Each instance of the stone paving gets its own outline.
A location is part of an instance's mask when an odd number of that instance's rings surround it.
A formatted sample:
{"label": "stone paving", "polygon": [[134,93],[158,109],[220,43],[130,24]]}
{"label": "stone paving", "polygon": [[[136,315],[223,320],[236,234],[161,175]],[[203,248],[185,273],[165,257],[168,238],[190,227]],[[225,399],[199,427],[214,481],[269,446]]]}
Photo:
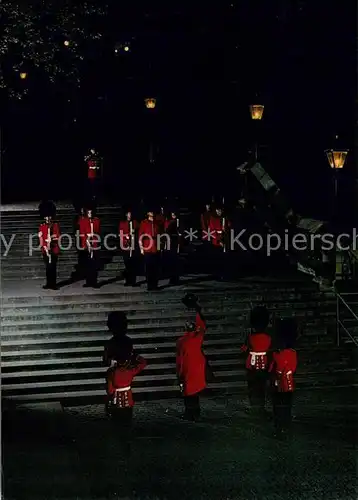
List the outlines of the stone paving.
{"label": "stone paving", "polygon": [[135,420],[130,460],[126,461],[118,437],[110,422],[106,420],[102,405],[66,408],[62,411],[39,411],[31,408],[17,414],[4,429],[4,487],[6,500],[105,499],[232,499],[306,499],[345,500],[357,498],[356,438],[355,429],[356,394],[351,390],[298,392],[296,397],[293,439],[283,443],[274,440],[271,420],[262,422],[248,415],[246,399],[241,394],[203,400],[203,418],[201,423],[191,424],[179,420],[182,407],[180,400],[139,403],[135,409]]}

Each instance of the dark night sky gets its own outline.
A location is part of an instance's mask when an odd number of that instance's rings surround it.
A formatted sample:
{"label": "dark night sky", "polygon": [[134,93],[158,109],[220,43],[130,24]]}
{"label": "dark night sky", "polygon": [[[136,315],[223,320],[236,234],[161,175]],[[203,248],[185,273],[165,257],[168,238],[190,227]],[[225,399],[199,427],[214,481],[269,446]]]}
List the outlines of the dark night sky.
{"label": "dark night sky", "polygon": [[[147,2],[114,2],[103,28],[103,47],[93,54],[80,93],[58,86],[54,95],[47,94],[43,88],[33,91],[29,100],[8,105],[3,128],[5,152],[2,163],[2,199],[14,197],[21,174],[26,190],[31,190],[31,184],[41,185],[58,196],[74,169],[81,175],[83,152],[93,143],[102,149],[106,158],[106,174],[117,181],[116,190],[141,191],[150,183],[163,192],[185,191],[193,196],[200,188],[204,195],[216,187],[217,191],[235,190],[235,166],[245,161],[254,133],[247,106],[256,99],[265,104],[265,116],[258,133],[263,146],[262,157],[264,164],[296,206],[305,211],[324,213],[329,202],[330,172],[322,150],[332,146],[334,135],[339,134],[342,145],[352,151],[355,120],[356,74],[356,4],[350,0],[344,2],[311,0],[229,1],[222,0],[215,2],[191,2],[187,8],[175,1],[143,7]],[[149,134],[156,138],[160,147],[160,160],[155,169],[148,170],[147,157]],[[114,57],[114,43],[132,38],[132,52],[122,57]],[[142,100],[148,94],[159,98],[155,116],[148,116]],[[342,180],[342,190],[352,184],[354,160],[352,152],[344,176],[351,181]]]}

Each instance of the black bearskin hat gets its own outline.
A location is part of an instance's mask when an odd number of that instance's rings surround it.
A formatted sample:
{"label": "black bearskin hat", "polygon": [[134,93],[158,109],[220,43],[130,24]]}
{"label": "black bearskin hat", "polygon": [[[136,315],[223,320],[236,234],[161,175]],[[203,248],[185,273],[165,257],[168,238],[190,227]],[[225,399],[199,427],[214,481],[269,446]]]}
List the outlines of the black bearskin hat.
{"label": "black bearskin hat", "polygon": [[277,341],[279,349],[286,349],[294,348],[297,337],[298,326],[295,318],[283,318],[278,321],[276,328],[277,328]]}
{"label": "black bearskin hat", "polygon": [[119,336],[126,335],[127,331],[128,322],[127,317],[125,313],[121,311],[113,311],[109,313],[107,322],[107,326],[109,330],[114,334],[112,335]]}
{"label": "black bearskin hat", "polygon": [[42,201],[39,206],[39,210],[41,218],[50,217],[55,217],[56,213],[56,208],[55,204],[51,201],[47,200],[48,201]]}
{"label": "black bearskin hat", "polygon": [[188,293],[183,297],[182,302],[185,306],[191,309],[194,308],[196,308],[198,303],[198,298],[195,294],[191,293]]}
{"label": "black bearskin hat", "polygon": [[255,329],[256,330],[265,330],[267,327],[269,323],[269,313],[265,306],[257,306],[251,311],[250,318],[251,327]]}

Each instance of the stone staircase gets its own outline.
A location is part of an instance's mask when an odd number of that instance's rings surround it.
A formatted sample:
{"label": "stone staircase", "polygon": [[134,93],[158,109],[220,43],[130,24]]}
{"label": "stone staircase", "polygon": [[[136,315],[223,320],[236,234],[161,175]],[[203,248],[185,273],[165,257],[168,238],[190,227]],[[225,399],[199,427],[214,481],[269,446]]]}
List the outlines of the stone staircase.
{"label": "stone staircase", "polygon": [[[38,240],[37,236],[39,224],[39,215],[37,210],[26,210],[19,212],[7,211],[1,213],[1,278],[5,281],[9,280],[40,279],[44,280],[45,271],[41,253],[38,247]],[[58,278],[60,282],[69,279],[77,263],[76,243],[74,228],[75,215],[72,208],[58,209],[56,219],[60,222],[61,234],[70,235],[62,239],[61,243],[64,249],[61,253],[58,266]],[[122,257],[117,253],[101,251],[100,256],[100,270],[99,277],[108,278],[118,275],[123,269]],[[98,210],[98,215],[101,219],[102,227],[102,236],[118,232],[119,207],[105,207]],[[73,243],[71,248],[66,249],[70,239]],[[114,239],[110,239],[109,244],[114,246]]]}
{"label": "stone staircase", "polygon": [[[215,282],[208,275],[188,274],[179,287],[169,288],[165,280],[161,281],[162,289],[157,292],[148,292],[143,288],[128,289],[111,279],[100,290],[82,289],[82,282],[64,286],[57,292],[42,290],[43,266],[39,252],[31,257],[26,254],[26,241],[29,233],[37,232],[38,217],[36,212],[27,211],[21,214],[13,212],[2,213],[2,228],[8,239],[14,227],[24,236],[14,243],[6,257],[2,259],[2,289],[1,334],[2,397],[7,401],[18,403],[33,401],[62,401],[65,405],[103,400],[105,368],[101,364],[104,343],[109,337],[106,324],[107,314],[113,310],[127,311],[129,321],[129,333],[133,339],[136,349],[148,359],[149,367],[133,382],[137,399],[178,397],[178,390],[175,371],[175,346],[177,338],[183,333],[184,322],[188,317],[181,302],[182,295],[190,291],[199,296],[208,320],[208,328],[204,348],[215,373],[215,381],[209,386],[212,391],[234,392],[244,390],[246,385],[244,364],[245,360],[239,349],[247,333],[249,310],[255,305],[265,303],[273,313],[271,318],[296,314],[304,329],[298,345],[300,363],[297,378],[298,387],[311,386],[321,387],[350,386],[356,382],[355,350],[343,341],[338,349],[335,345],[336,333],[336,299],[333,293],[323,293],[307,278],[294,272],[262,278],[248,277],[230,282]],[[106,232],[115,232],[118,218],[118,209],[111,207],[99,211]],[[72,229],[73,211],[62,209],[58,213],[63,233]],[[60,279],[68,278],[76,262],[76,254],[67,254],[60,258],[66,260],[65,272],[60,270]],[[105,271],[110,278],[114,278],[120,262],[117,255],[109,257]]]}

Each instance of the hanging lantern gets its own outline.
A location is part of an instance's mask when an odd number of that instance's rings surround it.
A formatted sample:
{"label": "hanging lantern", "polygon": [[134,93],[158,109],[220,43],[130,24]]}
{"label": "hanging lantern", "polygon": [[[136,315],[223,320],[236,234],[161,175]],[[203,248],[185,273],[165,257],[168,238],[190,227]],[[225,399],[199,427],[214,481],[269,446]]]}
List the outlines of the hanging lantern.
{"label": "hanging lantern", "polygon": [[27,78],[27,73],[25,72],[20,72],[20,79],[24,80],[25,79]]}
{"label": "hanging lantern", "polygon": [[154,109],[156,106],[156,99],[154,98],[146,98],[145,100],[145,104],[147,109]]}
{"label": "hanging lantern", "polygon": [[332,169],[342,169],[344,166],[348,152],[348,150],[335,150],[331,149],[325,151],[327,158],[329,164]]}
{"label": "hanging lantern", "polygon": [[264,109],[264,105],[260,105],[256,104],[254,105],[250,105],[250,110],[251,118],[254,120],[261,120],[263,116]]}

